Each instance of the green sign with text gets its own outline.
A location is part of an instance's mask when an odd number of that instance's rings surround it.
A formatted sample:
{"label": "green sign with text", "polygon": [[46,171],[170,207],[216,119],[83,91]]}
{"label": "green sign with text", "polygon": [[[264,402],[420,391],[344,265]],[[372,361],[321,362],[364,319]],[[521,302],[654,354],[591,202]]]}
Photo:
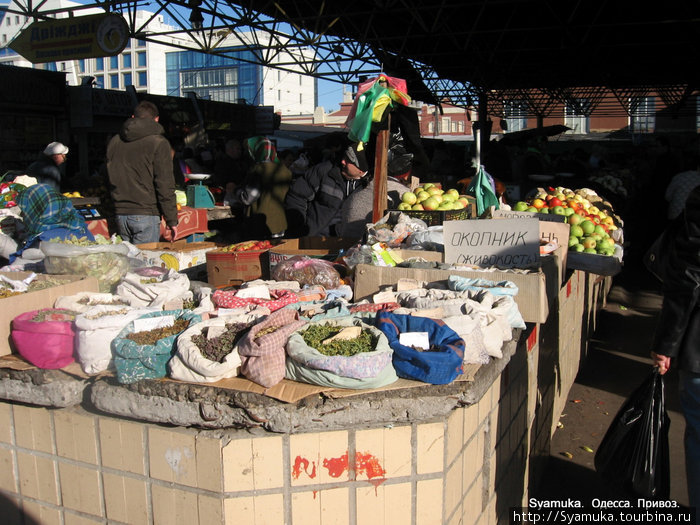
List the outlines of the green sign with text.
{"label": "green sign with text", "polygon": [[8,46],[33,63],[51,62],[116,55],[125,48],[129,38],[128,26],[123,16],[113,13],[102,13],[86,16],[65,18],[34,22],[20,33]]}

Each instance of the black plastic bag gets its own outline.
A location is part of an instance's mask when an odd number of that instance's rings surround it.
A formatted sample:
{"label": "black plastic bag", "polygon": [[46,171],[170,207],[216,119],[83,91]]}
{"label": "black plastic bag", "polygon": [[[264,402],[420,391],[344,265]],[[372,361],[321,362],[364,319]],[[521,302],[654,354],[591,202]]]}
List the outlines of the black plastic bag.
{"label": "black plastic bag", "polygon": [[668,499],[670,492],[670,472],[668,436],[670,421],[665,406],[664,385],[663,378],[656,368],[646,379],[629,397],[618,412],[605,435],[595,455],[595,468],[604,478],[621,483],[638,496],[649,499]]}

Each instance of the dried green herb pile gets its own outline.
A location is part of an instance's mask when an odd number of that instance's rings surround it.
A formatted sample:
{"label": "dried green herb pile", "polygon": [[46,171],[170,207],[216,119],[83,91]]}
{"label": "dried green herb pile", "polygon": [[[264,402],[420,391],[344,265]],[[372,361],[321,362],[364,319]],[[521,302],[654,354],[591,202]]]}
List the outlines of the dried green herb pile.
{"label": "dried green herb pile", "polygon": [[238,342],[247,332],[254,323],[228,323],[225,325],[226,331],[216,337],[210,339],[207,337],[209,327],[204,327],[201,333],[192,336],[191,340],[198,348],[204,357],[212,361],[221,363],[224,359],[233,349]]}
{"label": "dried green herb pile", "polygon": [[56,321],[60,322],[73,321],[79,313],[71,310],[63,309],[46,309],[38,312],[31,320],[35,322]]}
{"label": "dried green herb pile", "polygon": [[104,311],[91,315],[85,315],[85,318],[93,320],[96,319],[109,316],[124,315],[128,313],[130,309],[124,308],[125,309],[113,310]]}
{"label": "dried green herb pile", "polygon": [[317,350],[324,355],[331,356],[352,356],[360,353],[373,351],[377,345],[374,337],[370,331],[363,329],[359,337],[347,340],[335,340],[323,345],[323,341],[335,335],[345,328],[328,324],[313,324],[303,332],[302,337],[306,344]]}
{"label": "dried green herb pile", "polygon": [[99,305],[110,306],[114,305],[117,306],[121,305],[126,306],[130,304],[125,300],[115,296],[112,300],[96,300],[90,296],[86,296],[77,301],[79,304],[95,306]]}
{"label": "dried green herb pile", "polygon": [[[33,292],[69,283],[71,281],[67,279],[59,279],[51,277],[44,278],[46,279],[32,281],[29,285],[26,292]],[[0,298],[4,298],[22,294],[23,292],[17,291],[11,288],[10,284],[5,282],[0,282]]]}
{"label": "dried green herb pile", "polygon": [[139,345],[153,345],[162,339],[179,333],[185,330],[189,325],[191,321],[184,319],[177,319],[172,326],[153,329],[148,331],[132,333],[127,335],[126,338],[134,341]]}

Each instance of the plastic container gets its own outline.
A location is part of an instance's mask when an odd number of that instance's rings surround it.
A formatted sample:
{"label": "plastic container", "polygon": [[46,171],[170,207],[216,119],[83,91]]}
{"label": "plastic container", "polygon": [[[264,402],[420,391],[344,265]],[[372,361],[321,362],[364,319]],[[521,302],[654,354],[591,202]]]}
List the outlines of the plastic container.
{"label": "plastic container", "polygon": [[58,242],[41,242],[40,247],[45,256],[44,263],[47,274],[64,274],[96,277],[99,283],[99,291],[105,293],[112,293],[118,284],[130,268],[130,264],[127,255],[129,250],[125,244],[98,244],[83,246]]}

